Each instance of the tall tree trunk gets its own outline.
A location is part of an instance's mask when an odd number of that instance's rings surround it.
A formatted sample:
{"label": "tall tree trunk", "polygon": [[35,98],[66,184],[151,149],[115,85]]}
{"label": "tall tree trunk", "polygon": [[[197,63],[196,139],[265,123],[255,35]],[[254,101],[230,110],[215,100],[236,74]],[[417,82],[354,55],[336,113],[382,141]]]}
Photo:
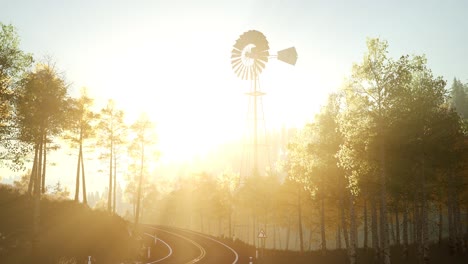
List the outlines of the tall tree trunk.
{"label": "tall tree trunk", "polygon": [[344,199],[342,194],[340,198],[341,216],[341,222],[342,232],[345,242],[346,249],[349,249],[350,243],[349,243],[347,226],[346,221],[345,211],[344,204]]}
{"label": "tall tree trunk", "polygon": [[116,175],[116,155],[117,154],[113,153],[114,158],[113,169],[113,208],[112,206],[114,215],[115,214],[117,210],[116,209],[117,204],[116,203],[116,194],[117,196],[116,188],[117,184]]}
{"label": "tall tree trunk", "polygon": [[325,201],[323,191],[321,195],[320,208],[320,219],[321,237],[321,247],[322,255],[325,255],[327,250],[325,227],[325,218],[324,199]]}
{"label": "tall tree trunk", "polygon": [[439,211],[438,231],[438,242],[439,248],[442,244],[443,234],[443,210],[442,201],[439,201],[438,207]]}
{"label": "tall tree trunk", "polygon": [[273,250],[276,250],[276,241],[277,237],[276,224],[273,224],[273,243],[272,247],[273,245]]}
{"label": "tall tree trunk", "polygon": [[252,244],[255,248],[256,244],[256,231],[255,218],[255,214],[256,213],[252,212],[252,238],[251,236],[252,240]]}
{"label": "tall tree trunk", "polygon": [[289,250],[290,235],[291,227],[290,219],[288,217],[288,224],[286,236],[285,249],[286,251]]}
{"label": "tall tree trunk", "polygon": [[350,210],[349,208],[350,216],[350,241],[349,248],[348,248],[350,264],[355,264],[357,261],[357,253],[356,249],[357,245],[357,230],[356,219],[355,210],[354,197],[352,193],[350,193],[349,196]]}
{"label": "tall tree trunk", "polygon": [[232,209],[230,204],[229,206],[228,220],[228,224],[229,232],[228,230],[229,238],[233,239],[232,238]]}
{"label": "tall tree trunk", "polygon": [[454,255],[456,251],[455,241],[456,239],[455,235],[454,220],[454,208],[453,193],[450,187],[449,188],[448,199],[448,203],[447,207],[448,211],[448,221],[449,241],[449,251],[451,255]]}
{"label": "tall tree trunk", "polygon": [[414,245],[418,245],[418,240],[419,238],[418,233],[419,235],[418,220],[418,208],[417,208],[419,204],[417,201],[416,197],[414,197],[413,206],[411,214],[411,218],[412,222],[411,226],[412,236],[412,241]]}
{"label": "tall tree trunk", "polygon": [[468,249],[468,206],[466,206],[465,209],[465,236],[464,234],[465,240],[465,247],[467,251]]}
{"label": "tall tree trunk", "polygon": [[36,165],[35,178],[34,199],[33,222],[32,246],[32,254],[34,258],[39,252],[40,228],[40,208],[41,190],[40,186],[41,182],[42,155],[43,154],[42,150],[43,146],[43,138],[41,133],[40,140],[38,144],[39,148],[38,152],[39,152],[38,162]]}
{"label": "tall tree trunk", "polygon": [[82,147],[80,147],[81,165],[82,176],[83,192],[82,197],[83,195],[83,204],[87,205],[87,200],[86,185],[85,176],[84,161]]}
{"label": "tall tree trunk", "polygon": [[461,217],[461,212],[458,194],[459,193],[455,192],[455,196],[454,211],[455,215],[454,216],[455,221],[453,222],[455,223],[454,227],[455,227],[457,251],[459,252],[463,252],[464,254],[465,249],[462,226]]}
{"label": "tall tree trunk", "polygon": [[75,196],[74,200],[75,202],[79,202],[79,198],[80,182],[80,174],[81,162],[82,154],[81,156],[82,150],[82,142],[81,144],[82,138],[82,133],[80,130],[79,147],[79,152],[77,166],[76,178],[75,189]]}
{"label": "tall tree trunk", "polygon": [[144,138],[141,143],[141,155],[140,174],[138,186],[137,201],[137,205],[135,219],[135,227],[139,226],[138,225],[140,209],[141,197],[142,184],[143,180],[144,162],[145,153],[144,150]]}
{"label": "tall tree trunk", "polygon": [[281,231],[281,227],[278,226],[277,229],[278,227],[278,239],[279,249],[283,249],[282,246],[282,242]]}
{"label": "tall tree trunk", "polygon": [[400,246],[398,245],[402,244],[400,242],[400,228],[399,211],[399,204],[397,200],[395,211],[395,219],[396,239],[396,245]]}
{"label": "tall tree trunk", "polygon": [[35,144],[35,148],[34,146],[35,151],[33,163],[33,166],[31,172],[30,179],[28,185],[28,194],[31,196],[33,196],[33,186],[35,185],[36,169],[37,164],[38,160],[38,151],[39,147],[38,144]]}
{"label": "tall tree trunk", "polygon": [[422,194],[419,194],[419,199],[416,199],[415,207],[415,211],[414,215],[415,219],[415,225],[416,241],[415,245],[417,246],[418,252],[418,259],[419,263],[422,263],[424,258],[423,239],[423,234],[422,211]]}
{"label": "tall tree trunk", "polygon": [[[112,169],[113,170],[112,162],[113,164],[113,136],[111,136],[110,152],[109,163],[109,181],[108,200],[108,208],[107,208],[109,212],[112,212],[112,203],[113,177]],[[137,212],[138,211],[135,211],[135,217]]]}
{"label": "tall tree trunk", "polygon": [[244,229],[245,231],[244,233],[246,234],[245,239],[246,243],[248,244],[250,241],[250,223],[248,218],[247,220],[247,224],[246,224]]}
{"label": "tall tree trunk", "polygon": [[408,201],[406,201],[404,202],[403,221],[403,255],[406,260],[408,257],[408,248],[409,244],[408,229]]}
{"label": "tall tree trunk", "polygon": [[389,244],[388,237],[387,212],[387,206],[386,183],[386,165],[385,146],[385,142],[383,137],[381,135],[381,154],[380,152],[381,158],[381,167],[380,182],[381,186],[380,201],[380,243],[382,251],[383,257],[383,264],[391,264],[390,257],[390,249]]}
{"label": "tall tree trunk", "polygon": [[48,134],[44,133],[43,144],[43,157],[41,178],[42,182],[42,193],[44,194],[46,191],[45,179],[46,175],[46,164],[47,144],[47,135]]}
{"label": "tall tree trunk", "polygon": [[371,219],[371,228],[372,246],[374,253],[374,261],[378,261],[381,257],[381,253],[379,245],[380,245],[379,239],[378,228],[378,220],[377,207],[376,200],[375,196],[371,196],[371,214],[372,212]]}
{"label": "tall tree trunk", "polygon": [[364,199],[363,212],[364,230],[363,234],[364,236],[363,247],[367,252],[368,246],[368,220],[367,203],[367,199]]}
{"label": "tall tree trunk", "polygon": [[422,241],[421,241],[423,245],[423,262],[427,264],[429,263],[429,240],[428,219],[428,212],[426,188],[425,162],[425,156],[423,153],[422,174],[422,206],[421,211],[422,209],[421,215],[422,219]]}
{"label": "tall tree trunk", "polygon": [[390,212],[389,211],[388,217],[388,221],[387,223],[389,227],[389,229],[393,243],[396,244],[396,238],[395,229],[393,221],[392,213]]}
{"label": "tall tree trunk", "polygon": [[336,242],[336,247],[337,249],[341,249],[342,248],[341,233],[341,227],[339,223],[337,226]]}
{"label": "tall tree trunk", "polygon": [[302,221],[302,217],[301,198],[301,191],[299,187],[298,190],[298,198],[297,196],[298,202],[298,227],[300,247],[300,253],[303,254],[304,252],[304,243],[303,238]]}

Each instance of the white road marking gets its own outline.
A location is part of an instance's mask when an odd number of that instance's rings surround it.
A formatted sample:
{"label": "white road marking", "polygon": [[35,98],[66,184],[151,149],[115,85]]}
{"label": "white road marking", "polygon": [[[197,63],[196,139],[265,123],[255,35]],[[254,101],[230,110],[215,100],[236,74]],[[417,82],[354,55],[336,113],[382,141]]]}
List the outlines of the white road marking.
{"label": "white road marking", "polygon": [[149,228],[165,232],[179,237],[185,240],[186,240],[197,247],[200,251],[200,255],[194,259],[186,263],[187,264],[192,264],[197,262],[204,258],[206,254],[206,251],[201,245],[194,241],[186,237],[179,234],[174,233],[166,230],[153,227],[149,226],[146,226]]}
{"label": "white road marking", "polygon": [[[172,249],[169,244],[168,244],[164,241],[158,238],[156,238],[158,240],[167,246],[169,250],[169,254],[162,258],[158,260],[151,262],[146,263],[146,264],[150,264],[159,262],[164,260],[171,256],[173,252]],[[153,235],[149,234],[150,233],[145,233],[145,235],[147,235],[151,237],[155,238]]]}
{"label": "white road marking", "polygon": [[183,231],[192,233],[196,235],[204,237],[220,244],[224,246],[230,250],[235,254],[235,259],[233,263],[231,264],[236,264],[238,260],[238,253],[233,249],[229,246],[220,241],[217,240],[205,235],[195,232],[189,230],[179,229]]}

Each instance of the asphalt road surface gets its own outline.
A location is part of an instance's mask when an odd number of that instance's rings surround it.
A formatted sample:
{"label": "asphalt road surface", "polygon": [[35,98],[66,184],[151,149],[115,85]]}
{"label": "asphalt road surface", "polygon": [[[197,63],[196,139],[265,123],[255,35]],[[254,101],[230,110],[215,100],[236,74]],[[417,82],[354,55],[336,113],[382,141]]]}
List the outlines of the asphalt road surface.
{"label": "asphalt road surface", "polygon": [[[152,264],[154,263],[169,264],[167,263],[176,264],[240,264],[249,263],[249,256],[243,256],[237,252],[233,244],[225,241],[221,241],[214,237],[199,233],[187,230],[164,226],[148,226],[145,226],[145,249],[142,250],[142,255],[143,263]],[[147,247],[150,247],[150,254],[148,254]]]}

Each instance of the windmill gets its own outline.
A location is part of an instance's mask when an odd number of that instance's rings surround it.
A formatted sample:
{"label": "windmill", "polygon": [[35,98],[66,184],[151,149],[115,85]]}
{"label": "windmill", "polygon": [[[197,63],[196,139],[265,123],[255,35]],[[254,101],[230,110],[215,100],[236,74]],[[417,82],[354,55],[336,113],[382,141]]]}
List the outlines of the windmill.
{"label": "windmill", "polygon": [[244,80],[250,80],[251,84],[251,91],[246,94],[253,99],[253,123],[253,173],[259,175],[258,161],[259,163],[258,150],[259,143],[258,140],[258,103],[265,93],[261,92],[259,82],[259,76],[270,58],[274,58],[294,66],[298,58],[296,49],[293,47],[278,51],[276,55],[270,55],[268,42],[266,38],[261,32],[254,30],[250,30],[241,34],[234,45],[231,54],[231,62],[234,73],[240,78]]}

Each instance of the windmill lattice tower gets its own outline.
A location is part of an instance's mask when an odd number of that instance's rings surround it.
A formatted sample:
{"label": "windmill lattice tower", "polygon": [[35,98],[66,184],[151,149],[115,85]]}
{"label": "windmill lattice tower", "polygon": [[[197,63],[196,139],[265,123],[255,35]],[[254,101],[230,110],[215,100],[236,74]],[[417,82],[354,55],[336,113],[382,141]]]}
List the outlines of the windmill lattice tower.
{"label": "windmill lattice tower", "polygon": [[[249,96],[249,104],[247,118],[248,123],[247,128],[251,126],[250,133],[251,138],[247,137],[247,141],[251,143],[250,155],[246,155],[244,150],[241,159],[240,172],[241,180],[250,175],[263,175],[266,168],[271,167],[268,147],[262,98],[266,94],[260,90],[259,76],[270,58],[276,58],[291,65],[295,65],[297,58],[297,53],[295,48],[293,47],[279,51],[276,55],[270,55],[268,42],[265,36],[261,32],[254,30],[250,30],[241,34],[234,45],[231,54],[231,61],[232,67],[236,75],[241,79],[250,81],[250,91],[245,94]],[[259,120],[263,126],[263,142],[259,137]],[[258,150],[262,147],[263,156]]]}

